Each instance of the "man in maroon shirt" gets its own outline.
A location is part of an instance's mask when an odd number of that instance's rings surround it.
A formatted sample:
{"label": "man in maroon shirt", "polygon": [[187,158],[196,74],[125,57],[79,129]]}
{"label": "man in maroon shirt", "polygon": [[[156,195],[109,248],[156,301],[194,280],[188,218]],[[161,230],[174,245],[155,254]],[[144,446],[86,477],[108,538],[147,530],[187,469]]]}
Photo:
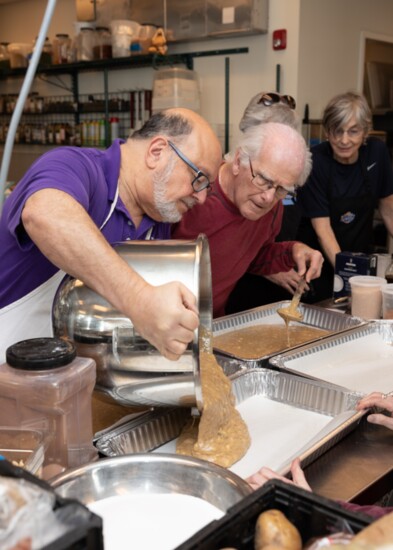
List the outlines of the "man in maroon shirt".
{"label": "man in maroon shirt", "polygon": [[202,232],[208,236],[212,264],[213,310],[214,317],[225,315],[226,302],[237,282],[246,272],[263,276],[289,271],[296,266],[298,278],[305,275],[307,282],[319,276],[323,260],[320,253],[299,242],[275,242],[275,238],[280,231],[283,212],[282,198],[296,192],[296,188],[304,184],[311,169],[311,160],[305,141],[297,130],[285,123],[265,121],[245,129],[234,151],[226,156],[212,190],[203,207],[196,206],[192,211],[188,211],[179,223],[173,227],[172,238],[193,239]]}

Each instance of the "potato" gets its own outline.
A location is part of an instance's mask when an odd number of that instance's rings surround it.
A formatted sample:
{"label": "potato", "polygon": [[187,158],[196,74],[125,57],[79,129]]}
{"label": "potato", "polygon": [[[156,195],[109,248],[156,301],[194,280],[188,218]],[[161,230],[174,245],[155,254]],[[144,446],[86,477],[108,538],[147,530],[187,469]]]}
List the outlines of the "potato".
{"label": "potato", "polygon": [[272,548],[286,550],[302,550],[302,539],[297,529],[285,516],[281,511],[273,509],[264,512],[260,514],[257,520],[255,533],[254,546],[255,550],[274,550]]}
{"label": "potato", "polygon": [[378,548],[384,545],[391,545],[393,540],[393,512],[392,512],[376,520],[354,536],[350,544],[350,548],[361,548],[362,546],[372,548]]}

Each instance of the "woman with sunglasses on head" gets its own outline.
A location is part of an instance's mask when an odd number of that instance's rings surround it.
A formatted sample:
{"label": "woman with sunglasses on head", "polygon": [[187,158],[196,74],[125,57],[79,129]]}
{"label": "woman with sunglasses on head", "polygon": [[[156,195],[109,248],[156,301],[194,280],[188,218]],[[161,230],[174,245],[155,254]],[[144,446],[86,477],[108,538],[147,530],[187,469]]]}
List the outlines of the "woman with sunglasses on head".
{"label": "woman with sunglasses on head", "polygon": [[372,117],[370,109],[364,97],[358,93],[348,92],[336,96],[329,102],[324,111],[322,121],[327,141],[315,146],[311,150],[313,158],[313,168],[307,183],[298,195],[298,201],[302,209],[303,216],[297,238],[313,247],[321,250],[326,258],[321,277],[313,283],[314,289],[313,302],[331,298],[333,293],[334,270],[336,254],[341,251],[369,253],[373,253],[373,229],[374,209],[378,207],[388,233],[393,236],[393,174],[388,149],[382,141],[368,136],[372,125]]}

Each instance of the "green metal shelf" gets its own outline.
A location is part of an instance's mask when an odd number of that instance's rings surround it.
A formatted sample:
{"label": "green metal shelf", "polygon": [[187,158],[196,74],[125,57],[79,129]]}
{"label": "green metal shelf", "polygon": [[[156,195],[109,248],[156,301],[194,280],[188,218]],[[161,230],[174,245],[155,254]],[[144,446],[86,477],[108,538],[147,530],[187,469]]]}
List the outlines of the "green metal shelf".
{"label": "green metal shelf", "polygon": [[[157,54],[141,55],[136,55],[127,57],[78,62],[56,65],[39,65],[35,74],[68,74],[73,75],[84,72],[111,70],[130,68],[138,68],[149,67],[157,69],[161,66],[165,66],[177,64],[185,64],[189,69],[193,69],[194,59],[209,56],[226,56],[235,54],[248,53],[248,47],[238,48],[219,50],[214,50],[184,53],[164,55]],[[0,79],[23,77],[26,72],[26,68],[4,68],[0,70]]]}

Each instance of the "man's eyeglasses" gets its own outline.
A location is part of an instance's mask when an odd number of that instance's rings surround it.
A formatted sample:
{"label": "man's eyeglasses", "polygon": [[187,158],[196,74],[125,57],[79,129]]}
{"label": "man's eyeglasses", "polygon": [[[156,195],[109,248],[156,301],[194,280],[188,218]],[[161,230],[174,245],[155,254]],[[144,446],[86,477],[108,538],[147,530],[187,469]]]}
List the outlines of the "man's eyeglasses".
{"label": "man's eyeglasses", "polygon": [[267,180],[260,174],[255,174],[252,165],[250,156],[249,158],[249,164],[252,177],[251,181],[260,191],[265,192],[274,189],[275,191],[275,195],[278,199],[282,199],[286,197],[296,197],[296,186],[291,191],[279,185],[273,183]]}
{"label": "man's eyeglasses", "polygon": [[207,175],[197,168],[169,139],[168,143],[172,149],[181,160],[190,168],[195,172],[195,176],[191,183],[193,188],[194,192],[198,193],[202,191],[211,187],[211,184]]}
{"label": "man's eyeglasses", "polygon": [[345,129],[339,127],[334,129],[329,132],[333,137],[335,139],[342,139],[346,133],[349,139],[357,139],[363,135],[363,129],[356,126],[352,127],[347,130],[343,130]]}
{"label": "man's eyeglasses", "polygon": [[276,103],[281,103],[285,104],[294,110],[296,107],[296,101],[292,96],[288,95],[282,95],[275,92],[266,93],[262,94],[261,98],[259,99],[258,104],[262,104],[266,106],[270,106]]}

